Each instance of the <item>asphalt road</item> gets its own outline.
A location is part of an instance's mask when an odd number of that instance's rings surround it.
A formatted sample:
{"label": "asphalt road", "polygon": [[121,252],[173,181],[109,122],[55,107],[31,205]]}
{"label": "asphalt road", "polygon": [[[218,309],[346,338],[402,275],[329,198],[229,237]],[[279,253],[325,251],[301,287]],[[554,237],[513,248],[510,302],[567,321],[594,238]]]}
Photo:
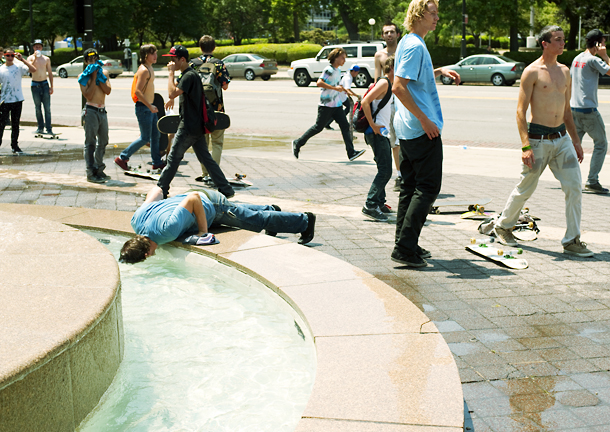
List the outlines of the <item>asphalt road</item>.
{"label": "asphalt road", "polygon": [[[315,120],[320,90],[313,85],[307,88],[298,88],[293,81],[270,78],[266,83],[259,79],[254,81],[234,80],[225,94],[226,107],[233,123],[227,134],[277,138],[283,141],[291,137],[297,137],[313,124]],[[485,85],[447,86],[439,85],[438,89],[445,119],[443,142],[464,145],[475,143],[489,143],[499,147],[519,146],[515,117],[518,87],[497,87]],[[55,93],[52,97],[52,123],[77,126],[80,121],[81,94],[75,78],[62,79],[55,78]],[[133,103],[130,98],[131,78],[118,78],[111,80],[113,91],[106,99],[110,126],[137,127]],[[35,121],[35,116],[31,96],[27,90],[30,85],[29,79],[23,79],[26,99],[22,116],[22,120]],[[610,89],[599,89],[600,113],[610,124]],[[167,77],[158,77],[155,82],[157,91],[167,96]],[[322,132],[317,138],[327,140],[341,140],[340,131]],[[587,136],[584,141],[584,147],[592,147],[592,142]],[[353,89],[360,94],[364,94],[364,89]]]}

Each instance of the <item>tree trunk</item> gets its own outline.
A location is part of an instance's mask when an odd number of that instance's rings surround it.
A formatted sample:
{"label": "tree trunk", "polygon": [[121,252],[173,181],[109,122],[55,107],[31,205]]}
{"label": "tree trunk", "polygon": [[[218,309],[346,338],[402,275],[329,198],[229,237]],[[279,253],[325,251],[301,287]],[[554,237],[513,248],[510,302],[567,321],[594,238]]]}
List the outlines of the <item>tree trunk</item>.
{"label": "tree trunk", "polygon": [[519,51],[518,30],[516,26],[511,24],[510,29],[510,47],[509,47],[511,52],[517,52]]}
{"label": "tree trunk", "polygon": [[298,12],[295,10],[293,10],[293,29],[295,42],[299,42],[300,40],[300,26]]}
{"label": "tree trunk", "polygon": [[344,24],[349,36],[350,40],[354,41],[360,39],[359,34],[358,24],[351,20],[349,15],[346,9],[347,9],[345,4],[341,3],[338,8],[341,18]]}
{"label": "tree trunk", "polygon": [[570,29],[567,39],[567,50],[574,50],[578,47],[576,41],[577,41],[579,22],[579,18],[578,14],[574,13],[571,7],[567,7],[565,11],[566,18],[567,18],[569,23]]}

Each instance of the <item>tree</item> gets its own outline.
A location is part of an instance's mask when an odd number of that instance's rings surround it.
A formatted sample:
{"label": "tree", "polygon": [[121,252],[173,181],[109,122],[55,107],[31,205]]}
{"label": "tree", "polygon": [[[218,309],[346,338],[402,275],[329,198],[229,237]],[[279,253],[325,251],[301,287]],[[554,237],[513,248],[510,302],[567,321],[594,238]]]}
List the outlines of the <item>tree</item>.
{"label": "tree", "polygon": [[306,21],[307,16],[311,13],[312,8],[319,7],[319,0],[271,0],[270,17],[268,28],[276,39],[300,41],[300,28]]}
{"label": "tree", "polygon": [[381,24],[394,18],[398,9],[392,0],[327,0],[332,7],[339,13],[331,22],[336,25],[341,20],[345,27],[351,40],[359,40],[359,31],[363,28],[369,30],[368,20],[373,17],[379,25],[378,26],[381,30]]}
{"label": "tree", "polygon": [[217,0],[213,2],[213,12],[210,26],[218,33],[227,32],[233,39],[235,45],[241,45],[243,39],[257,36],[266,26],[269,20],[269,3],[265,0]]}

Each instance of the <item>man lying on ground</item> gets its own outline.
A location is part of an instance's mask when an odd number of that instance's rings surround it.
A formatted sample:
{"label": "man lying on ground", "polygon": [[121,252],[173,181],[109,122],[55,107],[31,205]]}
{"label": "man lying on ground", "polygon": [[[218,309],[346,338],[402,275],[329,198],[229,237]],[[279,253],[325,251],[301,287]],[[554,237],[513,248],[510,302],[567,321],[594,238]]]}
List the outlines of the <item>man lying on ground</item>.
{"label": "man lying on ground", "polygon": [[224,225],[256,232],[264,230],[270,235],[281,233],[301,233],[298,244],[305,244],[313,240],[316,216],[311,212],[301,213],[283,212],[277,205],[237,204],[229,201],[221,193],[211,190],[178,195],[164,200],[161,187],[155,186],[148,193],[145,201],[132,217],[131,224],[137,236],[127,241],[121,249],[120,262],[131,263],[140,262],[153,255],[159,245],[173,241],[182,236],[192,234],[186,241],[190,244],[207,244],[206,237],[212,225]]}

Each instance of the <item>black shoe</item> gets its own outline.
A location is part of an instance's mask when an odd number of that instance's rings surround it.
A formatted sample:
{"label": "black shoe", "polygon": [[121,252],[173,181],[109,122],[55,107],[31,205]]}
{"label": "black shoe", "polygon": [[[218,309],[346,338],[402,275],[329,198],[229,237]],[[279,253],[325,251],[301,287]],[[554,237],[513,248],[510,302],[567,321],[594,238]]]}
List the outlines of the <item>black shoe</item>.
{"label": "black shoe", "polygon": [[386,222],[388,220],[388,216],[384,213],[377,207],[373,208],[371,208],[364,206],[362,209],[362,213],[366,216],[374,220],[382,222]]}
{"label": "black shoe", "polygon": [[12,146],[12,153],[15,154],[20,155],[24,153],[19,147],[20,146]]}
{"label": "black shoe", "polygon": [[329,125],[324,127],[326,128],[324,129],[329,130],[334,130],[334,128]]}
{"label": "black shoe", "polygon": [[606,194],[610,191],[606,188],[602,187],[602,185],[598,182],[594,184],[586,184],[584,190],[585,192],[592,193],[602,194]]}
{"label": "black shoe", "polygon": [[389,206],[390,205],[385,204],[384,205],[379,207],[379,208],[382,212],[386,214],[391,214],[396,212]]}
{"label": "black shoe", "polygon": [[[277,234],[277,232],[269,231],[270,230],[265,230],[265,234],[271,236],[275,237]],[[273,207],[275,211],[281,211],[281,208],[278,206],[274,204],[270,205]]]}
{"label": "black shoe", "polygon": [[301,237],[298,241],[299,244],[305,244],[310,242],[314,237],[315,226],[316,216],[310,212],[306,212],[308,219],[308,225],[305,231],[301,233]]}
{"label": "black shoe", "polygon": [[298,159],[299,157],[300,148],[299,147],[296,142],[296,140],[293,140],[292,143],[292,151],[295,158]]}
{"label": "black shoe", "polygon": [[366,150],[364,148],[363,150],[357,151],[351,156],[349,157],[349,161],[353,161],[362,155]]}
{"label": "black shoe", "polygon": [[416,254],[409,255],[403,254],[395,250],[391,253],[391,260],[410,267],[423,267],[427,266],[427,261],[423,258]]}
{"label": "black shoe", "polygon": [[233,189],[231,188],[230,190],[222,191],[219,190],[219,192],[220,192],[224,195],[226,199],[230,199],[234,197],[235,195],[235,193]]}
{"label": "black shoe", "polygon": [[98,170],[96,174],[97,176],[98,177],[105,181],[111,180],[111,177],[107,175],[102,171],[104,170],[100,171]]}
{"label": "black shoe", "polygon": [[105,183],[106,181],[106,180],[96,175],[88,175],[87,177],[87,181],[93,183],[98,183],[96,184]]}
{"label": "black shoe", "polygon": [[431,252],[423,248],[418,245],[417,248],[417,255],[421,258],[425,259],[426,258],[430,258],[431,256]]}

